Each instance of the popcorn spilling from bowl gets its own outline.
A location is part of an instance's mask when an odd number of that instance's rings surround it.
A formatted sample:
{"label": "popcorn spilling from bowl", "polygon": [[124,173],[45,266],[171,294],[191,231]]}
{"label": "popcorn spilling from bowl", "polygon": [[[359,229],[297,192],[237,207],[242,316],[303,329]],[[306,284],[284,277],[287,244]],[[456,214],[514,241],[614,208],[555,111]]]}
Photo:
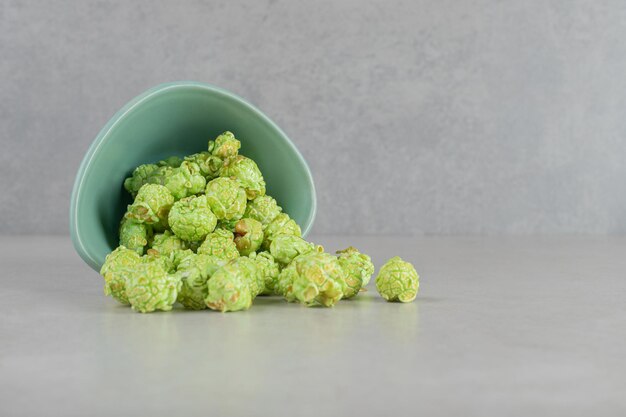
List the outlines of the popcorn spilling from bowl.
{"label": "popcorn spilling from bowl", "polygon": [[[208,308],[224,312],[247,310],[258,295],[280,295],[290,302],[297,302],[307,306],[333,306],[340,300],[354,297],[364,290],[374,272],[371,258],[352,247],[337,252],[337,256],[325,252],[323,247],[307,241],[301,237],[301,229],[266,191],[265,182],[256,162],[238,153],[242,143],[230,132],[225,132],[209,142],[207,150],[180,158],[174,156],[158,162],[138,166],[124,182],[124,188],[135,198],[120,222],[119,247],[108,255],[100,272],[105,281],[105,293],[138,312],[169,311],[177,302],[187,309],[200,310]],[[395,257],[382,267],[376,280],[377,291],[388,301],[410,302],[414,299],[419,288],[419,277],[412,265]]]}

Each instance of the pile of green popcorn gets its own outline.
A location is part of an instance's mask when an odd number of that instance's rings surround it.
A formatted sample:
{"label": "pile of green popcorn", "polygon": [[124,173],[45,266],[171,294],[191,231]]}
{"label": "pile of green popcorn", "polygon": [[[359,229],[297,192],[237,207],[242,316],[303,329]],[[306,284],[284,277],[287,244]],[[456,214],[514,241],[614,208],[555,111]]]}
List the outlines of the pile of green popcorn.
{"label": "pile of green popcorn", "polygon": [[[256,162],[238,153],[242,143],[230,132],[225,132],[208,143],[208,150],[181,158],[171,157],[158,163],[139,165],[124,182],[124,187],[134,198],[121,222],[119,232],[119,246],[107,256],[101,270],[105,283],[105,293],[138,312],[169,311],[177,302],[187,309],[200,310],[208,308],[224,312],[248,310],[257,296],[278,295],[290,302],[296,302],[309,306],[333,306],[340,300],[355,297],[368,283],[374,272],[374,266],[369,256],[352,247],[337,252],[336,256],[325,252],[323,247],[302,239],[300,226],[284,212],[275,199],[266,194],[266,184]],[[419,277],[413,266],[395,256],[381,267],[375,283],[379,292],[387,301],[411,302],[419,290]]]}

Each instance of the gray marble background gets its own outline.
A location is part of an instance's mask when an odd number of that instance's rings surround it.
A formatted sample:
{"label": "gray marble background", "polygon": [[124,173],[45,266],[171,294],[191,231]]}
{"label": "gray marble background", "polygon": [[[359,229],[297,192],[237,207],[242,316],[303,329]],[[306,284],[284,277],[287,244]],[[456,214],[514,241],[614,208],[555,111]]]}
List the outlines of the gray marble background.
{"label": "gray marble background", "polygon": [[312,168],[320,200],[314,232],[318,234],[445,234],[624,233],[626,227],[626,1],[443,0],[415,1],[160,1],[56,1],[2,0],[0,8],[0,233],[67,233],[69,197],[75,173],[85,151],[101,127],[126,101],[157,83],[187,78],[216,84],[249,99],[277,122],[297,144]]}

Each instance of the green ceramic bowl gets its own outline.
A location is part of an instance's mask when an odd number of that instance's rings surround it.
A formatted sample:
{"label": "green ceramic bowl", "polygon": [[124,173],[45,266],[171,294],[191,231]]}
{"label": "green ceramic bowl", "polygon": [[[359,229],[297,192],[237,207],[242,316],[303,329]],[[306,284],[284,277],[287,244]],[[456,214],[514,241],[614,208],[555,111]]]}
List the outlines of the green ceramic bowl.
{"label": "green ceramic bowl", "polygon": [[132,198],[123,188],[123,181],[139,164],[153,162],[172,155],[182,156],[206,149],[208,140],[229,129],[242,141],[241,153],[256,161],[267,183],[267,191],[301,227],[305,236],[314,222],[316,207],[316,196],[311,173],[304,159],[283,131],[259,110],[241,98],[229,92],[207,84],[186,81],[163,84],[150,89],[132,100],[116,113],[97,136],[84,157],[77,174],[71,198],[70,215],[70,231],[74,247],[85,262],[98,271],[108,253],[118,246],[118,224]]}

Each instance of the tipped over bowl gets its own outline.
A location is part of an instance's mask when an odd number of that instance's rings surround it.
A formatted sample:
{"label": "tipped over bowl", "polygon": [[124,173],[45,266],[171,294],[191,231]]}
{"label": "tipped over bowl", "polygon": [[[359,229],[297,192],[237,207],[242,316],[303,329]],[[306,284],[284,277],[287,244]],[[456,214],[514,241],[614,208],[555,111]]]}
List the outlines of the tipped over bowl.
{"label": "tipped over bowl", "polygon": [[283,131],[258,109],[241,98],[227,91],[208,84],[185,81],[158,85],[133,99],[117,112],[99,133],[85,155],[77,174],[71,196],[70,215],[70,232],[74,247],[83,260],[98,272],[107,254],[117,247],[119,223],[132,197],[123,187],[123,182],[138,165],[154,162],[173,155],[182,156],[206,150],[208,140],[227,130],[232,131],[242,144],[240,153],[252,159],[258,164],[267,184],[267,193],[275,198],[286,213],[300,225],[304,236],[309,232],[315,218],[316,196],[312,175],[303,157]]}

